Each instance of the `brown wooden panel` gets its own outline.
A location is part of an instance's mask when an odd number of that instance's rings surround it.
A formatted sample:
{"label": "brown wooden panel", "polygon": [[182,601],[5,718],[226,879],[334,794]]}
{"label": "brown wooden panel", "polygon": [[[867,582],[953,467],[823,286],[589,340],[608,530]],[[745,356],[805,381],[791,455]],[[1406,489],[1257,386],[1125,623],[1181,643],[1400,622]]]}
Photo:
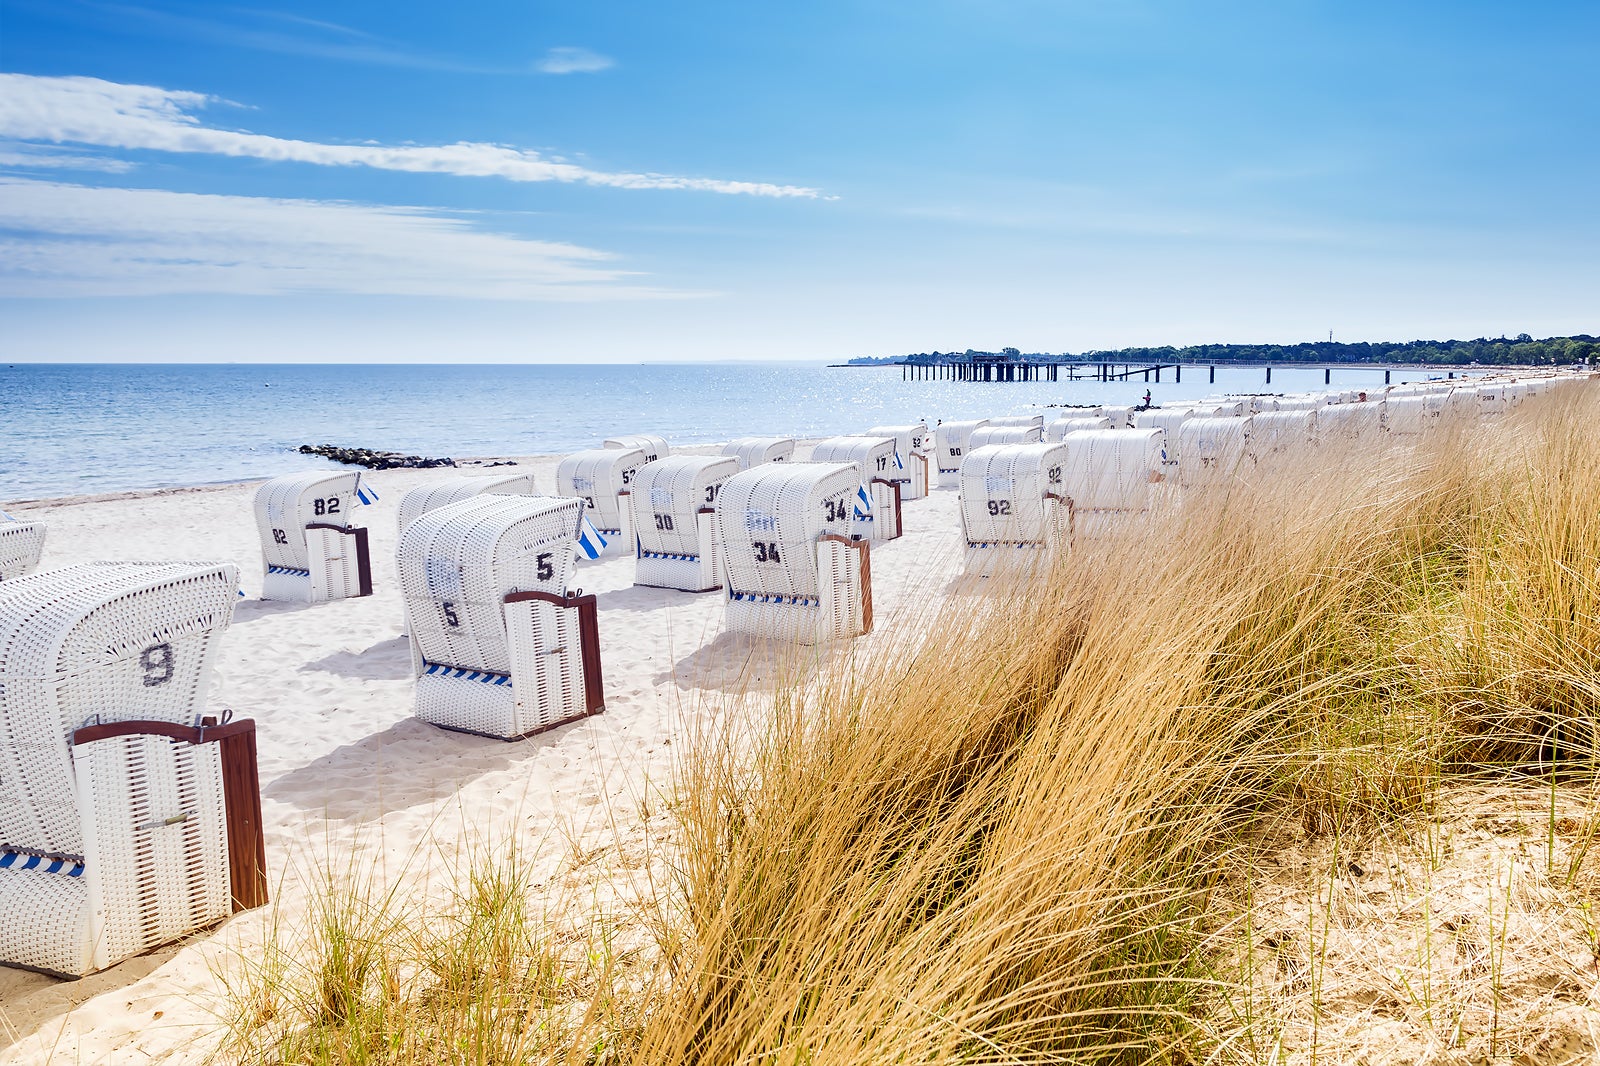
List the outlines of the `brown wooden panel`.
{"label": "brown wooden panel", "polygon": [[901,485],[897,482],[875,477],[872,483],[887,485],[892,489],[895,501],[895,528],[893,538],[897,539],[903,535],[902,501],[902,492]]}
{"label": "brown wooden panel", "polygon": [[863,634],[872,631],[873,621],[873,610],[871,588],[870,561],[870,541],[856,540],[836,534],[823,534],[818,541],[837,541],[861,553],[860,570],[862,589]]}

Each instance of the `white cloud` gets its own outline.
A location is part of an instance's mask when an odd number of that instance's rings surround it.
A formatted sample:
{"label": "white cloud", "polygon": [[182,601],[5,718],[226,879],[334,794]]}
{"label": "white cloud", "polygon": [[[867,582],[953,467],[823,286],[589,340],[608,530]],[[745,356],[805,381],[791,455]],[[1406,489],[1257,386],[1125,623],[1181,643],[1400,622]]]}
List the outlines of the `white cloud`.
{"label": "white cloud", "polygon": [[319,201],[181,193],[159,190],[100,188],[19,178],[0,178],[0,297],[142,296],[199,293],[270,295],[319,293],[567,300],[688,296],[630,284],[630,274],[608,265],[609,254],[570,244],[523,239],[478,229],[469,220],[420,209]]}
{"label": "white cloud", "polygon": [[55,146],[29,144],[14,142],[0,142],[0,169],[66,169],[112,173],[123,173],[134,169],[134,164],[125,160],[101,156],[92,156],[70,153]]}
{"label": "white cloud", "polygon": [[611,68],[616,64],[611,58],[581,47],[552,47],[536,65],[539,70],[547,74],[594,73]]}
{"label": "white cloud", "polygon": [[606,172],[543,158],[537,152],[487,143],[467,142],[438,146],[401,146],[326,144],[204,126],[192,112],[214,101],[203,94],[112,82],[86,77],[43,77],[0,73],[0,136],[24,140],[182,153],[199,153],[334,166],[365,166],[386,170],[503,178],[523,182],[553,181],[632,189],[680,189],[774,197],[816,197],[819,191],[805,187],[648,173]]}

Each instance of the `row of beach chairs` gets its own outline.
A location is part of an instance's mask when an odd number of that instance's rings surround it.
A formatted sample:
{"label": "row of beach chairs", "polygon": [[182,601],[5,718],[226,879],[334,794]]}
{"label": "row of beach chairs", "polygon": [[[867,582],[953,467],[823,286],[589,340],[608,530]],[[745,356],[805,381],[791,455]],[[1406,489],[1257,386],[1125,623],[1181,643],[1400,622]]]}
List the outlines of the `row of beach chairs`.
{"label": "row of beach chairs", "polygon": [[[1234,399],[1191,405],[1170,424],[1138,424],[1157,412],[1104,408],[1048,423],[1040,417],[884,427],[819,443],[808,463],[793,463],[794,441],[782,437],[741,439],[719,456],[674,455],[659,437],[616,438],[561,462],[556,496],[541,496],[528,473],[445,478],[402,499],[397,560],[420,717],[444,727],[511,740],[603,710],[596,599],[571,589],[579,559],[601,557],[616,539],[635,553],[637,583],[690,590],[723,589],[728,631],[806,642],[857,635],[871,629],[870,547],[901,532],[900,505],[929,491],[930,451],[940,482],[958,487],[970,569],[987,573],[1009,551],[1058,551],[1076,536],[1149,508],[1172,476],[1184,483],[1184,456],[1241,461],[1255,449],[1316,438],[1333,424],[1345,432],[1419,433],[1455,413],[1500,413],[1549,383],[1476,391],[1392,390],[1382,398]],[[253,722],[206,708],[212,664],[240,591],[236,566],[204,563],[92,563],[36,573],[44,527],[5,519],[0,524],[0,901],[0,962],[70,977],[92,972],[267,901],[267,888]],[[370,550],[354,508],[376,498],[358,473],[297,474],[267,482],[256,494],[267,598],[313,603],[372,593]]]}

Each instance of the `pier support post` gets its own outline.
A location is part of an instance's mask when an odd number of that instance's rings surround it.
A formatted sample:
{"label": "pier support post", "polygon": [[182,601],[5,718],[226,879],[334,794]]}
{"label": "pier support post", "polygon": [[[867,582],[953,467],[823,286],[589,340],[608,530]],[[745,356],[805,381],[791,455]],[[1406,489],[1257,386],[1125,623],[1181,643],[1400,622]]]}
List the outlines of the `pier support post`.
{"label": "pier support post", "polygon": [[1266,368],[1265,383],[1270,385],[1272,381],[1272,368],[1269,364]]}
{"label": "pier support post", "polygon": [[1331,382],[1331,367],[1327,367],[1325,370],[1325,385],[1330,384]]}
{"label": "pier support post", "polygon": [[1214,364],[1209,366],[1209,383],[1214,384],[1215,382],[1215,372],[1216,368]]}

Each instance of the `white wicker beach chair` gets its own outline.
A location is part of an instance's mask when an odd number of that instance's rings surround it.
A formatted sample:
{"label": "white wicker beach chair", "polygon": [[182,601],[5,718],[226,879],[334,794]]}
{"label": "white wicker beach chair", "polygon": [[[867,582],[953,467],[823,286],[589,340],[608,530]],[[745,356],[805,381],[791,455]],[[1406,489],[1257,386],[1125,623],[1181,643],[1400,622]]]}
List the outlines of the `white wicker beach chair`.
{"label": "white wicker beach chair", "polygon": [[1252,416],[1249,437],[1246,443],[1247,454],[1258,461],[1269,455],[1274,455],[1305,447],[1314,442],[1316,436],[1317,414],[1315,410],[1281,410]]}
{"label": "white wicker beach chair", "polygon": [[726,574],[726,629],[805,644],[868,633],[872,625],[869,541],[850,538],[861,475],[855,463],[797,463],[759,467],[733,476],[722,487],[717,526]]}
{"label": "white wicker beach chair", "polygon": [[1044,425],[1044,417],[1041,413],[1037,415],[1025,415],[992,417],[986,420],[989,427],[1002,427],[1032,429],[1038,431],[1040,436],[1033,439],[1037,440],[1041,439]]}
{"label": "white wicker beach chair", "polygon": [[1317,410],[1317,431],[1319,441],[1334,442],[1358,439],[1379,431],[1382,418],[1382,404],[1373,402],[1352,402],[1327,405]]}
{"label": "white wicker beach chair", "polygon": [[1496,382],[1479,385],[1476,390],[1479,403],[1479,413],[1485,417],[1493,417],[1504,413],[1508,406],[1506,391],[1504,384]]}
{"label": "white wicker beach chair", "polygon": [[1388,395],[1380,405],[1380,425],[1388,433],[1401,436],[1415,436],[1424,433],[1437,418],[1430,410],[1427,398],[1419,395]]}
{"label": "white wicker beach chair", "polygon": [[901,502],[924,498],[929,492],[929,462],[926,453],[931,446],[932,438],[925,422],[907,425],[881,426],[870,428],[865,435],[871,437],[893,437],[896,443],[896,467],[886,479],[899,484]]}
{"label": "white wicker beach chair", "polygon": [[1099,417],[1078,416],[1053,420],[1046,425],[1044,441],[1053,443],[1061,441],[1067,433],[1101,429],[1124,428],[1120,426],[1114,426],[1109,418]]}
{"label": "white wicker beach chair", "polygon": [[1111,424],[1110,428],[1120,429],[1132,427],[1132,420],[1135,413],[1135,408],[1131,406],[1119,405],[1104,405],[1084,411],[1084,416],[1092,416],[1103,417],[1109,420]]}
{"label": "white wicker beach chair", "polygon": [[779,437],[747,437],[733,440],[724,446],[722,454],[736,458],[742,470],[770,462],[792,462],[796,444],[795,438]]}
{"label": "white wicker beach chair", "polygon": [[851,532],[852,536],[868,540],[893,540],[903,535],[900,485],[890,477],[899,471],[894,437],[840,436],[823,440],[814,446],[810,459],[814,463],[854,462],[860,472],[861,479]]}
{"label": "white wicker beach chair", "polygon": [[422,514],[442,506],[482,494],[531,496],[538,494],[534,476],[530,471],[506,474],[471,474],[448,476],[411,489],[401,499],[398,510],[397,533],[402,533],[409,524]]}
{"label": "white wicker beach chair", "polygon": [[671,448],[662,436],[651,434],[638,434],[636,435],[624,435],[607,439],[603,443],[603,448],[623,450],[638,449],[645,453],[645,462],[653,462],[671,455]]}
{"label": "white wicker beach chair", "polygon": [[1084,431],[1070,434],[1061,442],[1067,446],[1067,461],[1064,471],[1063,494],[1074,502],[1074,535],[1093,535],[1114,530],[1149,512],[1155,505],[1168,468],[1165,431],[1158,428]]}
{"label": "white wicker beach chair", "polygon": [[1180,489],[1218,488],[1231,482],[1240,463],[1247,459],[1252,417],[1210,417],[1185,420],[1178,428],[1180,458],[1177,465],[1177,482]]}
{"label": "white wicker beach chair", "polygon": [[253,499],[265,566],[262,599],[316,603],[373,593],[367,529],[353,525],[353,509],[370,494],[357,472],[286,474],[262,484]]}
{"label": "white wicker beach chair", "polygon": [[738,460],[731,456],[678,455],[647,464],[638,471],[628,497],[636,543],[635,584],[696,592],[719,588],[723,582],[720,552],[714,530],[718,493],[725,482],[740,471]]}
{"label": "white wicker beach chair", "polygon": [[1202,417],[1192,408],[1172,406],[1136,412],[1133,417],[1133,428],[1144,430],[1161,429],[1164,433],[1167,472],[1175,477],[1177,466],[1181,458],[1179,442],[1179,429],[1182,423],[1192,417]]}
{"label": "white wicker beach chair", "polygon": [[968,453],[984,446],[1032,443],[1040,443],[1043,439],[1043,427],[1012,425],[1008,426],[996,425],[991,421],[989,425],[974,430],[968,442]]}
{"label": "white wicker beach chair", "polygon": [[7,581],[25,576],[37,568],[43,549],[46,531],[44,523],[0,519],[0,581]]}
{"label": "white wicker beach chair", "polygon": [[990,445],[973,450],[963,458],[960,487],[962,524],[966,540],[966,572],[987,576],[1016,569],[1026,569],[1070,548],[1074,505],[1063,493],[1069,446],[1063,442]]}
{"label": "white wicker beach chair", "polygon": [[68,977],[90,973],[267,901],[265,862],[252,721],[204,714],[217,640],[231,619],[239,584],[237,567],[227,564],[91,563],[36,574],[0,585],[0,915],[0,963]]}
{"label": "white wicker beach chair", "polygon": [[974,431],[989,424],[987,420],[957,420],[937,423],[934,432],[937,482],[940,487],[955,488],[959,486],[959,473],[962,459],[969,446],[971,436]]}
{"label": "white wicker beach chair", "polygon": [[645,451],[636,447],[591,449],[567,456],[558,463],[556,479],[558,495],[580,497],[585,502],[592,520],[604,539],[601,555],[631,554],[634,549],[634,538],[631,523],[631,510],[624,499],[639,469],[649,461]]}
{"label": "white wicker beach chair", "polygon": [[410,619],[417,717],[441,727],[513,741],[604,709],[595,597],[567,593],[585,504],[578,498],[481,495],[426,512],[409,525],[401,536],[397,558],[401,587]]}

